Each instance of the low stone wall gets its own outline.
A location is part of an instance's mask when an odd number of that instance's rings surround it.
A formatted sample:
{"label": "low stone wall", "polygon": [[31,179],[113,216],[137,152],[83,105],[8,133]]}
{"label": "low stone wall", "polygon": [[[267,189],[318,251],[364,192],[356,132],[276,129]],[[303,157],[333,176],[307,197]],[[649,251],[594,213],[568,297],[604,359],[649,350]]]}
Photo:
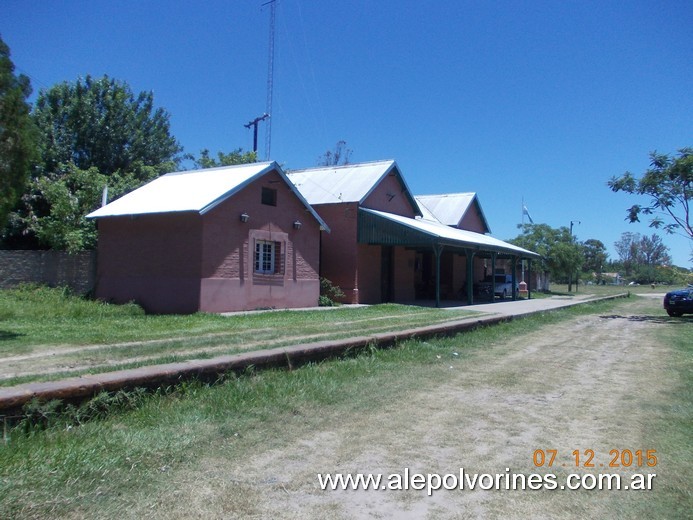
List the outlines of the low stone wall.
{"label": "low stone wall", "polygon": [[78,294],[85,294],[93,290],[96,278],[96,251],[85,251],[74,254],[69,254],[63,251],[11,250],[0,250],[0,288],[12,288],[24,283],[36,283],[51,286],[65,286],[69,287]]}

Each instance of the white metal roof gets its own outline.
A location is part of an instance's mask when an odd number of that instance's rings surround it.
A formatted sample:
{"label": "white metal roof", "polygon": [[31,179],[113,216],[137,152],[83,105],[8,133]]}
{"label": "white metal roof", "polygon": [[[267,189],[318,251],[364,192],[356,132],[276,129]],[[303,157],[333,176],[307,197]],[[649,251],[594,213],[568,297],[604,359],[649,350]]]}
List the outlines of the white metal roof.
{"label": "white metal roof", "polygon": [[323,167],[299,170],[293,170],[288,173],[289,177],[310,204],[314,205],[321,204],[351,202],[362,203],[385,176],[389,174],[392,170],[396,170],[400,181],[411,199],[412,205],[416,203],[394,160],[382,161]]}
{"label": "white metal roof", "polygon": [[457,193],[434,195],[417,195],[415,197],[423,212],[427,211],[431,215],[437,220],[442,223],[449,226],[457,226],[472,205],[476,199],[482,221],[488,230],[490,228],[476,196],[475,192],[466,192],[464,193]]}
{"label": "white metal roof", "polygon": [[360,211],[364,211],[378,216],[408,227],[426,234],[430,236],[441,240],[459,243],[461,247],[470,246],[477,246],[486,247],[492,250],[497,250],[520,255],[526,257],[537,258],[541,256],[533,252],[495,238],[491,236],[448,226],[442,223],[428,220],[410,218],[381,211],[364,208],[360,208]]}
{"label": "white metal roof", "polygon": [[162,176],[87,215],[87,218],[95,218],[181,212],[195,212],[203,214],[230,197],[261,176],[273,170],[277,171],[287,184],[325,230],[330,230],[325,223],[290,181],[276,162],[265,162],[169,173]]}
{"label": "white metal roof", "polygon": [[428,207],[419,200],[419,196],[415,196],[417,203],[422,214],[422,219],[424,220],[436,222],[440,222],[432,212],[428,208]]}

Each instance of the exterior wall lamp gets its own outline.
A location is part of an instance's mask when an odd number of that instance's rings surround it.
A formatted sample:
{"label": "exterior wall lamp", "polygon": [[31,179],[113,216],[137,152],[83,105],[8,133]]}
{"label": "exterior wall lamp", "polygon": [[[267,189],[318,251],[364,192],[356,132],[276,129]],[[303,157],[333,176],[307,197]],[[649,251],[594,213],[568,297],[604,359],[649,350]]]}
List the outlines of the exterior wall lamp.
{"label": "exterior wall lamp", "polygon": [[293,227],[297,230],[298,230],[302,227],[302,223],[298,220],[295,220],[293,223]]}
{"label": "exterior wall lamp", "polygon": [[246,223],[249,221],[250,217],[246,212],[244,212],[240,214],[240,220],[242,223]]}

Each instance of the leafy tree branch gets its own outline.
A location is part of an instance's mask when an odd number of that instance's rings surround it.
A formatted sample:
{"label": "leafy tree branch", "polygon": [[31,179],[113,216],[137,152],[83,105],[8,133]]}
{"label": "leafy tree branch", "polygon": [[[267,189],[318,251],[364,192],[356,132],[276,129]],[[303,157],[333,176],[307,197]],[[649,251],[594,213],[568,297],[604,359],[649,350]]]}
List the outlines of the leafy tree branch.
{"label": "leafy tree branch", "polygon": [[650,152],[650,166],[639,179],[628,171],[619,177],[612,177],[608,182],[608,186],[615,192],[623,191],[632,194],[648,196],[650,200],[648,205],[635,204],[629,208],[626,219],[632,222],[639,222],[641,214],[651,216],[650,227],[668,232],[681,234],[693,240],[693,228],[691,224],[690,203],[693,192],[693,148],[687,147],[680,150],[676,156]]}

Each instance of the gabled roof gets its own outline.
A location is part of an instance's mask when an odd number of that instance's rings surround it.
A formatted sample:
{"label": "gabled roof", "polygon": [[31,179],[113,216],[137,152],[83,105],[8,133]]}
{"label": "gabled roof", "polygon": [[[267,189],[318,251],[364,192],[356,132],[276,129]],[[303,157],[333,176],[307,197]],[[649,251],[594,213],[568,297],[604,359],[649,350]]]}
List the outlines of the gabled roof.
{"label": "gabled roof", "polygon": [[414,211],[418,213],[419,208],[394,159],[372,162],[351,164],[339,166],[331,166],[289,171],[288,176],[311,205],[336,203],[355,202],[362,204],[382,180],[391,173],[395,173]]}
{"label": "gabled roof", "polygon": [[424,219],[430,220],[430,216],[442,223],[449,226],[458,226],[471,207],[476,207],[483,224],[486,229],[490,232],[490,227],[479,202],[476,193],[472,192],[458,193],[435,195],[419,195],[415,196],[424,214]]}
{"label": "gabled roof", "polygon": [[162,176],[87,215],[87,218],[97,218],[168,213],[193,212],[204,214],[232,196],[260,177],[272,171],[276,171],[288,186],[316,219],[324,229],[329,230],[325,223],[296,188],[276,162],[265,162],[169,173]]}
{"label": "gabled roof", "polygon": [[419,200],[419,196],[415,196],[415,200],[416,199],[422,214],[421,219],[427,221],[436,222],[440,222],[432,212],[428,209],[426,205]]}

